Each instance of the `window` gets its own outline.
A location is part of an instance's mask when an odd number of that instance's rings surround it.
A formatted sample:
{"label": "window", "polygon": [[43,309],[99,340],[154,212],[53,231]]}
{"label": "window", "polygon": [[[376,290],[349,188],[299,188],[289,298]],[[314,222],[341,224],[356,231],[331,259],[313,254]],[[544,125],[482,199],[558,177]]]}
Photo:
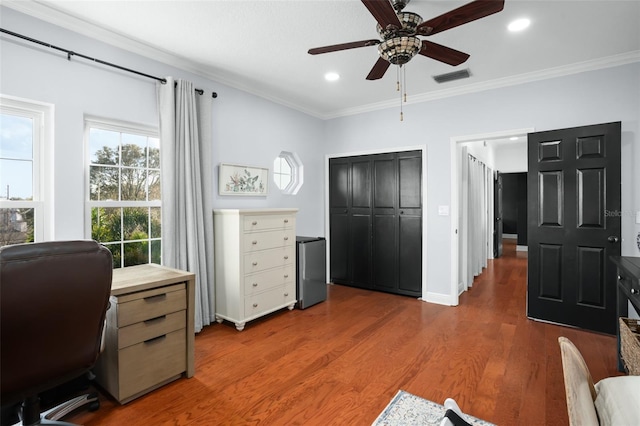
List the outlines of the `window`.
{"label": "window", "polygon": [[86,232],[93,239],[100,242],[111,250],[114,260],[114,268],[150,263],[161,264],[161,218],[160,195],[160,147],[157,131],[142,126],[91,119],[86,119],[85,135],[88,157],[87,210],[89,217],[87,221],[90,227]]}
{"label": "window", "polygon": [[274,161],[274,179],[276,186],[286,194],[296,194],[302,185],[303,181],[303,166],[298,156],[294,153],[282,151]]}
{"label": "window", "polygon": [[51,144],[50,132],[52,119],[52,106],[35,102],[0,96],[0,246],[52,239],[52,216],[48,210],[49,202],[46,195],[51,193],[50,187],[53,179],[48,178],[51,168],[48,161]]}

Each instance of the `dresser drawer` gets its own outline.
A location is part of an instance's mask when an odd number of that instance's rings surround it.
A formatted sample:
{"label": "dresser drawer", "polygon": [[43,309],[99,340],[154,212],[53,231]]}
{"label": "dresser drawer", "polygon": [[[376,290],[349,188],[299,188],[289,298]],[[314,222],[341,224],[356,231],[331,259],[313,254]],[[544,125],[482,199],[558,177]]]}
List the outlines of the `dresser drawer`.
{"label": "dresser drawer", "polygon": [[244,247],[244,251],[247,252],[262,250],[290,245],[292,241],[295,241],[295,235],[293,229],[281,230],[265,232],[248,233],[243,236]]}
{"label": "dresser drawer", "polygon": [[159,317],[160,316],[186,309],[186,292],[184,283],[175,285],[156,288],[155,289],[131,294],[117,298],[117,308],[118,312],[117,325],[119,328],[139,322]]}
{"label": "dresser drawer", "polygon": [[186,327],[186,310],[180,311],[143,321],[124,327],[118,329],[118,350],[129,346],[143,342],[148,340]]}
{"label": "dresser drawer", "polygon": [[292,264],[281,268],[268,270],[260,273],[244,276],[244,294],[249,295],[263,291],[276,286],[280,286],[288,282],[292,282],[294,279],[294,269]]}
{"label": "dresser drawer", "polygon": [[295,219],[294,215],[260,215],[253,216],[249,215],[244,217],[243,222],[243,232],[249,232],[273,229],[278,229],[293,228]]}
{"label": "dresser drawer", "polygon": [[244,273],[249,274],[276,267],[285,266],[293,263],[295,252],[295,247],[285,247],[256,252],[244,255]]}
{"label": "dresser drawer", "polygon": [[264,312],[271,310],[288,302],[295,300],[295,286],[291,284],[286,286],[282,286],[251,296],[245,297],[245,317],[252,317],[255,315],[259,315]]}
{"label": "dresser drawer", "polygon": [[162,337],[155,338],[123,349],[119,351],[119,369],[120,391],[119,399],[123,400],[184,372],[186,363],[186,353],[185,346],[186,330],[182,329],[167,334]]}

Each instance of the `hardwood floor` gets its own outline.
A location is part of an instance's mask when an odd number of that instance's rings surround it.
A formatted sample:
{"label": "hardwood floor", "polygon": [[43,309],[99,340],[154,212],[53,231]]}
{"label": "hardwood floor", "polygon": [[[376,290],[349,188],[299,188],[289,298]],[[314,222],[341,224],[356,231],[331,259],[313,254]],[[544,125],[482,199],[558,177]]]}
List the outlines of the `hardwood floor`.
{"label": "hardwood floor", "polygon": [[504,256],[490,263],[484,274],[475,281],[472,289],[460,296],[460,306],[450,307],[421,302],[416,299],[340,286],[330,286],[328,300],[306,310],[282,311],[248,324],[240,333],[229,323],[207,327],[196,336],[196,375],[190,379],[181,379],[124,406],[102,395],[102,407],[95,413],[81,412],[68,419],[88,425],[228,425],[262,424],[269,425],[370,425],[400,388],[440,404],[448,397],[454,397],[465,412],[501,425],[564,425],[568,424],[558,338],[566,335],[581,350],[595,381],[616,374],[616,339],[612,337],[529,320],[525,317],[526,255],[507,243]]}

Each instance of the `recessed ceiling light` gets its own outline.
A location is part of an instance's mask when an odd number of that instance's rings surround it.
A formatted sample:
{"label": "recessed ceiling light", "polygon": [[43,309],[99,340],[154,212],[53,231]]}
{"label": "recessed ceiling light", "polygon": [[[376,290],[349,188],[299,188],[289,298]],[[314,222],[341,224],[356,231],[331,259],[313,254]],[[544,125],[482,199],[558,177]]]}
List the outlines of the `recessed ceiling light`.
{"label": "recessed ceiling light", "polygon": [[329,72],[325,74],[324,77],[327,81],[335,81],[339,80],[340,76],[340,75],[334,72]]}
{"label": "recessed ceiling light", "polygon": [[523,19],[518,19],[511,22],[508,26],[509,31],[515,32],[524,30],[525,29],[530,25],[530,20],[526,18],[521,18]]}

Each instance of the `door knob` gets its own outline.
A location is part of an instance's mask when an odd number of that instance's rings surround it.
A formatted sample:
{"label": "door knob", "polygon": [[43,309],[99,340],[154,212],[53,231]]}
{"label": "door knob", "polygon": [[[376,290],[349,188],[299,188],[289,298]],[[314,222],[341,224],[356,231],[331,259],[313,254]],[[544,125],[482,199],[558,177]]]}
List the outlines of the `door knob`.
{"label": "door knob", "polygon": [[615,243],[619,242],[619,238],[616,236],[610,236],[609,235],[608,240],[611,243]]}

